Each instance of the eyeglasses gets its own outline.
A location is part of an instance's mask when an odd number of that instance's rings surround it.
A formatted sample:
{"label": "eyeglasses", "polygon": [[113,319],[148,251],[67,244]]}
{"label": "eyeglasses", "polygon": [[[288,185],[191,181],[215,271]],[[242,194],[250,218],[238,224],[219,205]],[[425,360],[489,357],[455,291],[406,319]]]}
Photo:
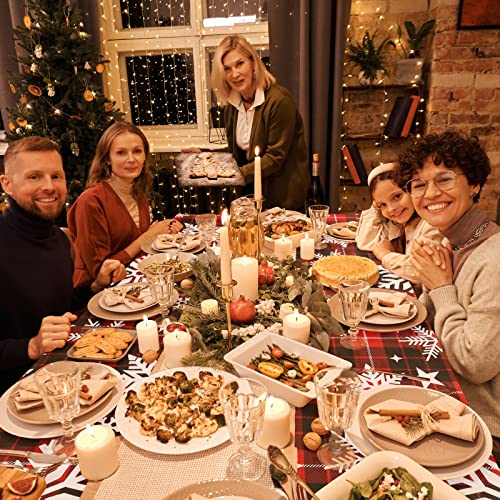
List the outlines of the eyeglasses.
{"label": "eyeglasses", "polygon": [[409,193],[411,197],[416,198],[423,196],[427,189],[430,181],[432,181],[437,188],[442,191],[450,191],[456,186],[456,180],[458,175],[464,175],[464,174],[451,171],[444,171],[431,178],[426,179],[420,178],[410,180],[405,185],[405,190]]}

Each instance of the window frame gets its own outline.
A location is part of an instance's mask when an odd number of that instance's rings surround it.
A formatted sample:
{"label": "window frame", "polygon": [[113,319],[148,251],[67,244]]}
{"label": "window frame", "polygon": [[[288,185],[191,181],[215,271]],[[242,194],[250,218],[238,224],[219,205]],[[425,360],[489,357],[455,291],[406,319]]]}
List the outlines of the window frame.
{"label": "window frame", "polygon": [[116,101],[117,105],[125,114],[125,121],[131,121],[131,115],[125,57],[136,55],[158,55],[171,53],[182,48],[193,53],[197,124],[185,125],[140,126],[149,140],[152,152],[163,152],[178,151],[183,147],[201,147],[214,149],[226,146],[208,142],[209,122],[208,117],[211,98],[209,66],[209,51],[215,49],[224,36],[233,33],[239,33],[246,37],[253,45],[260,47],[269,47],[268,22],[257,22],[253,24],[244,24],[228,27],[204,28],[203,22],[206,6],[206,0],[190,0],[190,26],[122,29],[119,2],[115,0],[101,0],[100,5],[100,26],[102,53],[105,59],[109,61],[106,70],[103,74],[105,95],[112,101]]}

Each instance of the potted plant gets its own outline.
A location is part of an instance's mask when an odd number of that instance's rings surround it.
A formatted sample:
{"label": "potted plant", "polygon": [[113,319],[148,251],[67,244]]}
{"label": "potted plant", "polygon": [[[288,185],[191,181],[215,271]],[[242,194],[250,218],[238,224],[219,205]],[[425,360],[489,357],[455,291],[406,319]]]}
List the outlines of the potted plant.
{"label": "potted plant", "polygon": [[383,39],[377,46],[375,42],[377,31],[375,31],[372,36],[367,30],[361,42],[349,43],[347,49],[346,60],[356,66],[360,68],[359,78],[362,85],[373,84],[376,80],[380,80],[383,74],[382,72],[386,73],[385,65],[385,51],[388,45],[396,46],[389,36]]}

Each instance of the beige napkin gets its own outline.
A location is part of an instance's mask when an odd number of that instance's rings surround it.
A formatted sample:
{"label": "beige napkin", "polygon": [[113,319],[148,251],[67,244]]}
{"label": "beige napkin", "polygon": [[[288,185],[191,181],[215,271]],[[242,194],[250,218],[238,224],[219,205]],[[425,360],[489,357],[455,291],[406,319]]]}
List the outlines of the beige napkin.
{"label": "beige napkin", "polygon": [[407,294],[403,292],[386,293],[382,292],[378,292],[371,295],[370,298],[374,298],[378,299],[379,304],[383,306],[392,307],[401,304],[407,300]]}
{"label": "beige napkin", "polygon": [[138,286],[135,286],[127,286],[110,288],[103,290],[102,300],[106,306],[111,307],[121,304],[125,305],[132,310],[144,308],[145,304],[149,303],[152,299],[149,289],[146,287],[140,290],[139,297],[143,300],[142,302],[136,301],[126,297],[127,293]]}
{"label": "beige napkin", "polygon": [[[364,417],[369,429],[383,436],[408,446],[433,433],[440,433],[471,442],[475,440],[479,431],[479,424],[474,413],[463,414],[466,405],[452,398],[443,396],[424,406],[405,401],[390,399],[369,407],[365,410]],[[381,409],[413,410],[417,409],[421,411],[423,425],[408,432],[394,417],[386,416],[380,416],[377,412]],[[450,419],[433,419],[428,416],[433,411],[446,411],[450,414]]]}
{"label": "beige napkin", "polygon": [[103,291],[103,301],[105,305],[111,307],[125,302],[125,296],[127,293],[127,288],[110,288]]}
{"label": "beige napkin", "polygon": [[[87,406],[93,405],[97,401],[108,392],[116,385],[116,381],[115,377],[111,375],[110,377],[102,379],[90,379],[82,380],[82,389],[80,393],[80,405]],[[84,385],[89,391],[84,392]]]}
{"label": "beige napkin", "polygon": [[356,234],[356,232],[352,230],[347,227],[343,227],[341,228],[332,228],[331,231],[334,235],[340,236],[346,238],[355,238]]}
{"label": "beige napkin", "polygon": [[[183,239],[183,235],[178,233],[179,234],[166,234],[158,235],[154,241],[154,245],[157,249],[162,250],[166,249],[177,248]],[[198,236],[191,235],[186,237],[184,241],[180,247],[180,250],[188,250],[200,245],[201,241]]]}

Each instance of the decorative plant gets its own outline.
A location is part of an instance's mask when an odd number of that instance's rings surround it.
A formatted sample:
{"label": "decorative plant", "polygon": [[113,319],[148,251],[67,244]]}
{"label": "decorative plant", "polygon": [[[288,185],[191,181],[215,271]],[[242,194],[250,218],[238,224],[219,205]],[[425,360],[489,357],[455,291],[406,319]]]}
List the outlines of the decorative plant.
{"label": "decorative plant", "polygon": [[376,30],[371,36],[367,30],[361,42],[357,41],[353,43],[348,44],[346,57],[347,61],[359,67],[361,71],[360,76],[372,83],[377,79],[377,72],[381,70],[386,72],[385,65],[385,52],[388,45],[396,46],[389,36],[384,39],[376,46],[375,39],[377,32]]}
{"label": "decorative plant", "polygon": [[409,52],[408,54],[405,47],[401,42],[402,32],[402,28],[398,24],[398,36],[405,58],[415,58],[420,56],[419,51],[421,48],[424,38],[430,34],[435,24],[435,19],[432,19],[422,24],[418,31],[412,21],[405,21],[404,26],[407,34],[406,41]]}

